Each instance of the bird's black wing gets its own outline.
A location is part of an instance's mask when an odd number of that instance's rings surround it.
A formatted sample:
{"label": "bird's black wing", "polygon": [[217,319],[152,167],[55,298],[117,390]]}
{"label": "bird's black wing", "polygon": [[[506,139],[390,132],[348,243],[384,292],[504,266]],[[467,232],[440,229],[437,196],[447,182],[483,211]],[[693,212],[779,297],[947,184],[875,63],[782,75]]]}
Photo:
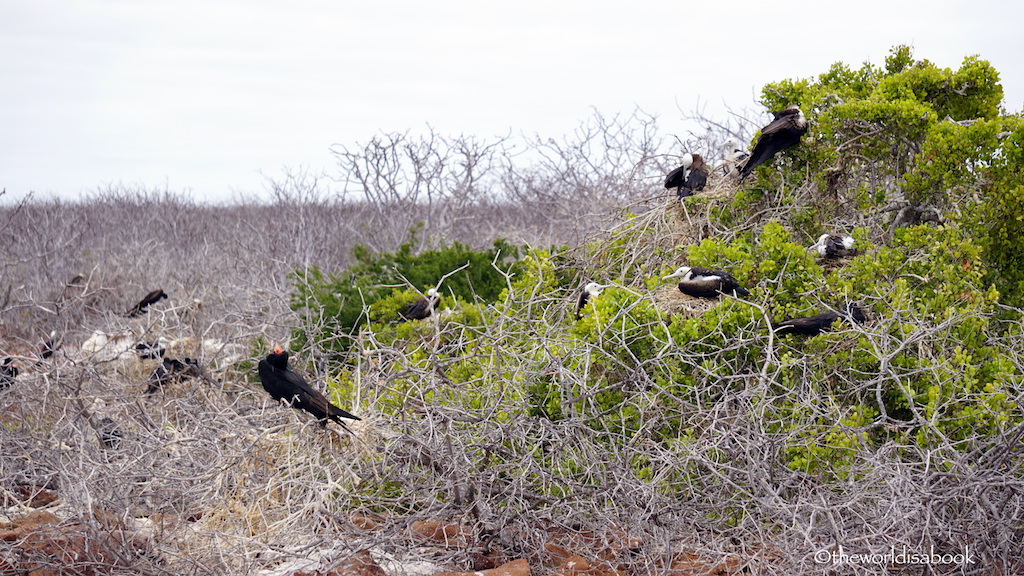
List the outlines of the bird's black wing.
{"label": "bird's black wing", "polygon": [[664,185],[666,189],[672,189],[677,188],[683,185],[686,174],[686,170],[684,166],[680,166],[669,173],[666,178]]}
{"label": "bird's black wing", "polygon": [[691,267],[690,269],[691,277],[695,277],[702,276],[702,277],[715,276],[722,278],[731,276],[729,274],[723,271],[719,270],[702,267]]}
{"label": "bird's black wing", "polygon": [[698,267],[693,267],[690,272],[695,281],[691,283],[691,292],[683,291],[697,296],[696,291],[700,292],[699,297],[717,297],[718,293],[733,293],[744,297],[749,296],[749,291],[741,286],[737,280],[730,273],[720,270]]}
{"label": "bird's black wing", "polygon": [[703,190],[706,185],[708,174],[707,169],[692,169],[686,181],[685,188],[693,192],[698,192]]}
{"label": "bird's black wing", "polygon": [[343,424],[340,418],[361,419],[330,403],[326,396],[309,386],[305,379],[297,373],[289,369],[281,370],[275,368],[264,360],[260,362],[258,368],[263,386],[272,397],[278,400],[284,400],[294,407],[304,410],[320,420],[331,419]]}
{"label": "bird's black wing", "polygon": [[781,334],[794,333],[811,336],[819,334],[823,331],[828,330],[831,326],[840,316],[838,313],[830,311],[807,317],[799,317],[785,320],[773,326],[776,331]]}
{"label": "bird's black wing", "polygon": [[148,306],[157,302],[162,299],[168,298],[167,294],[162,289],[158,289],[150,292],[131,309],[128,311],[127,316],[132,317],[139,316],[147,311]]}
{"label": "bird's black wing", "polygon": [[3,363],[0,363],[0,390],[8,388],[12,385],[19,372],[18,368],[12,365],[13,360],[9,357],[4,359]]}
{"label": "bird's black wing", "polygon": [[405,321],[410,320],[418,320],[426,318],[430,312],[430,306],[426,298],[422,298],[405,306],[400,313],[402,317]]}
{"label": "bird's black wing", "polygon": [[801,130],[797,126],[798,111],[793,110],[777,114],[776,119],[763,128],[749,158],[741,169],[741,181],[747,177],[757,166],[769,160],[780,151],[793,146],[797,144],[801,136],[806,132],[806,128]]}
{"label": "bird's black wing", "polygon": [[587,290],[583,290],[580,295],[578,301],[576,311],[576,318],[578,321],[581,317],[581,311],[586,305],[589,299],[590,294]]}

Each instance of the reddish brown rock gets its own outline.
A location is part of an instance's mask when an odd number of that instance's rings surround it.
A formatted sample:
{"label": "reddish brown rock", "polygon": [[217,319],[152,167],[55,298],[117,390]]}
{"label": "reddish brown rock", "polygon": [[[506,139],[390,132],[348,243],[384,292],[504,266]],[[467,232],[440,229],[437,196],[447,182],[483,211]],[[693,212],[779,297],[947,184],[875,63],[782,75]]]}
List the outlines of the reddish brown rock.
{"label": "reddish brown rock", "polygon": [[52,513],[46,511],[34,510],[26,516],[9,523],[0,523],[0,540],[7,541],[15,541],[21,539],[27,534],[40,528],[47,525],[56,525],[61,523],[60,519]]}
{"label": "reddish brown rock", "polygon": [[348,517],[351,524],[362,530],[371,531],[378,529],[383,522],[382,518],[376,515],[357,513],[353,513]]}
{"label": "reddish brown rock", "polygon": [[368,551],[362,551],[343,561],[324,576],[387,576],[385,572],[374,560]]}
{"label": "reddish brown rock", "polygon": [[69,574],[80,576],[96,576],[118,572],[134,559],[149,556],[149,551],[145,545],[120,532],[98,532],[85,525],[68,522],[63,523],[52,514],[44,511],[35,511],[26,517],[0,527],[0,537],[10,543],[10,548],[0,559],[4,574],[24,574],[34,576],[55,576]]}
{"label": "reddish brown rock", "polygon": [[551,542],[546,542],[543,547],[544,551],[543,560],[544,567],[553,568],[565,563],[569,559],[575,556],[573,553],[558,545]]}
{"label": "reddish brown rock", "polygon": [[482,548],[470,552],[469,557],[473,571],[482,571],[492,569],[509,562],[509,558],[500,547]]}
{"label": "reddish brown rock", "polygon": [[447,547],[465,547],[469,544],[472,534],[469,528],[459,524],[451,523],[444,523],[437,521],[416,521],[411,524],[410,532],[414,537]]}
{"label": "reddish brown rock", "polygon": [[610,572],[592,565],[588,561],[579,555],[570,557],[561,563],[552,573],[558,576],[615,576],[615,572]]}
{"label": "reddish brown rock", "polygon": [[502,565],[492,569],[474,572],[446,572],[434,576],[531,576],[531,572],[529,564],[525,559],[519,559]]}
{"label": "reddish brown rock", "polygon": [[703,557],[691,552],[685,552],[674,557],[665,576],[730,576],[742,574],[743,564],[738,557],[727,557],[723,559],[714,559]]}
{"label": "reddish brown rock", "polygon": [[57,496],[51,491],[39,486],[23,485],[15,487],[15,491],[21,496],[22,501],[28,506],[34,508],[39,508],[50,505],[58,500]]}

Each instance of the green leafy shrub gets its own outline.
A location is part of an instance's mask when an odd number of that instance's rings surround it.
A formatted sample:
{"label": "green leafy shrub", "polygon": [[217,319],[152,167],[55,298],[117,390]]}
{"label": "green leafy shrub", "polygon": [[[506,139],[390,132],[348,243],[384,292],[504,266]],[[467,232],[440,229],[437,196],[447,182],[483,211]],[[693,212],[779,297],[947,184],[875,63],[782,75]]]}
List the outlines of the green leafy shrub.
{"label": "green leafy shrub", "polygon": [[[325,275],[318,267],[292,273],[292,279],[296,289],[292,297],[292,308],[303,313],[305,326],[314,330],[311,334],[300,332],[295,335],[301,344],[311,337],[337,351],[347,350],[360,328],[370,322],[396,322],[400,320],[399,311],[438,283],[447,275],[439,291],[445,296],[470,302],[494,300],[507,286],[507,275],[515,273],[519,249],[502,240],[497,240],[489,251],[475,251],[459,243],[413,254],[413,242],[405,243],[395,253],[372,253],[364,247],[357,247],[353,254],[355,263],[345,270]],[[441,308],[447,307],[446,298],[442,298]]]}

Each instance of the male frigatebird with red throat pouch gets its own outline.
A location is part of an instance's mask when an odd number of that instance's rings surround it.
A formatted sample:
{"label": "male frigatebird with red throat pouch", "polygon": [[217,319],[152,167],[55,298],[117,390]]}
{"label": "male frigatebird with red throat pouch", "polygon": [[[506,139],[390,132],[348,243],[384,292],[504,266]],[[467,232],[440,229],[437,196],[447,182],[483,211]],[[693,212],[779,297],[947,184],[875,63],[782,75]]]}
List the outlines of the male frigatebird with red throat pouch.
{"label": "male frigatebird with red throat pouch", "polygon": [[278,345],[272,353],[258,363],[258,372],[263,387],[275,400],[284,401],[294,408],[303,410],[311,414],[319,420],[321,426],[326,426],[327,420],[333,420],[347,429],[342,418],[360,420],[360,418],[332,404],[325,395],[309,386],[303,377],[289,368],[288,363],[289,354]]}

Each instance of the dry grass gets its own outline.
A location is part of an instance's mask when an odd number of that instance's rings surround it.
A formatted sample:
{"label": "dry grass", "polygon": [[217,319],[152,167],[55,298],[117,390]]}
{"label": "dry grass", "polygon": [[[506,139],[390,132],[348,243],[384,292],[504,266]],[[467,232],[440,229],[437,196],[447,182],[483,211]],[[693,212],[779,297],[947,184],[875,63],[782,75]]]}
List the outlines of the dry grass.
{"label": "dry grass", "polygon": [[[320,342],[296,353],[297,363],[316,383],[341,375],[349,385],[353,411],[365,417],[347,435],[272,402],[253,379],[253,364],[268,341],[285,341],[299,321],[289,308],[289,271],[315,265],[331,270],[345,266],[356,237],[382,250],[404,242],[424,196],[340,200],[301,174],[279,185],[275,203],[209,207],[169,194],[115,189],[84,202],[40,202],[3,207],[0,356],[14,355],[23,371],[12,388],[0,392],[0,497],[11,519],[29,510],[21,488],[42,486],[59,496],[50,509],[95,531],[117,527],[149,543],[154,553],[142,555],[125,543],[123,574],[282,574],[328,566],[366,549],[393,575],[481,567],[485,557],[526,558],[538,572],[554,571],[560,553],[583,554],[603,572],[627,574],[879,574],[903,570],[888,564],[825,566],[814,561],[821,550],[888,551],[890,546],[946,552],[976,551],[979,564],[963,568],[940,565],[913,573],[1019,574],[1024,504],[1022,425],[1009,426],[999,438],[977,439],[969,453],[948,444],[926,454],[911,442],[856,450],[852,475],[790,470],[780,456],[787,446],[823,444],[837,409],[823,401],[822,388],[843,389],[864,383],[837,365],[825,383],[803,379],[808,363],[751,325],[714,352],[692,352],[664,339],[662,353],[641,361],[610,327],[591,343],[563,330],[574,296],[527,289],[491,311],[481,327],[443,319],[422,323],[409,346],[390,345],[370,332],[362,335],[347,366],[320,363]],[[645,158],[628,172],[587,173],[582,142],[538,143],[548,170],[510,172],[503,203],[484,201],[471,186],[449,206],[445,188],[432,188],[434,228],[424,230],[423,245],[442,237],[485,246],[495,232],[536,245],[597,240],[567,253],[583,275],[604,274],[623,289],[656,303],[665,316],[645,328],[653,339],[669,314],[700,315],[713,304],[683,297],[672,285],[647,293],[641,277],[679,263],[680,247],[711,237],[727,240],[791,208],[769,195],[758,217],[724,230],[710,214],[733,196],[733,180],[717,177],[700,200],[680,207],[653,177],[673,161],[644,139],[633,156],[622,143],[606,159]],[[176,354],[199,358],[204,374],[143,395],[153,362],[134,355],[81,351],[97,330],[142,342],[162,335],[179,343]],[[890,358],[907,346],[940,347],[944,326],[898,310],[869,326],[845,327],[836,345],[853,347],[856,336],[866,336],[877,358]],[[524,412],[519,390],[538,381],[559,388],[564,417],[552,420]],[[692,377],[692,393],[672,398],[650,375],[662,368]],[[139,320],[120,315],[157,286],[171,295]],[[393,158],[399,143],[380,142],[346,157],[352,162]],[[615,426],[617,410],[643,414],[644,428],[628,436]],[[37,365],[39,346],[52,329],[63,337],[56,356]],[[872,386],[905,376],[893,366],[847,394],[874,393]],[[667,442],[653,431],[675,419],[687,424],[686,434]],[[1018,374],[1024,373],[1024,348],[1010,339],[1004,342]],[[499,148],[444,146],[445,154],[492,154]],[[116,447],[106,446],[104,417],[115,421],[121,433]],[[893,339],[895,321],[915,327],[911,338]],[[628,248],[612,256],[593,247],[624,241]],[[623,403],[610,410],[600,396],[621,391]],[[479,374],[452,378],[450,371],[479,366]],[[773,407],[788,403],[799,408],[785,419]],[[723,375],[710,371],[711,360],[735,368]],[[706,339],[722,336],[723,326],[707,326]],[[1024,404],[1024,393],[1014,383],[1011,400]],[[424,537],[423,522],[444,524]],[[592,137],[615,124],[599,120]],[[446,182],[467,182],[464,174],[452,174]],[[882,237],[886,226],[866,221]],[[366,222],[380,228],[364,236]],[[67,284],[79,272],[85,281]]]}

